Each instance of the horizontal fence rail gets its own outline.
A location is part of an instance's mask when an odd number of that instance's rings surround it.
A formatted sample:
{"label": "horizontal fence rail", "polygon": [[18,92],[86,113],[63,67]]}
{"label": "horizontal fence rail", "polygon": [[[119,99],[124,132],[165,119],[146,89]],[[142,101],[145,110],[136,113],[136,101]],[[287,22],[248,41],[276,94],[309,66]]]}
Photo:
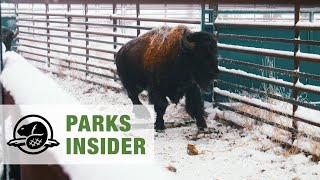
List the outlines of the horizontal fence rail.
{"label": "horizontal fence rail", "polygon": [[[38,63],[45,64],[49,67],[53,66],[57,69],[62,68],[67,71],[72,71],[84,73],[86,75],[93,75],[96,77],[109,77],[118,81],[117,73],[115,69],[114,60],[115,55],[120,47],[130,40],[136,37],[143,31],[151,30],[152,28],[167,24],[186,24],[196,29],[200,27],[201,19],[195,20],[189,16],[182,18],[170,18],[170,13],[166,14],[164,18],[154,17],[146,17],[146,10],[164,10],[162,6],[141,5],[127,6],[114,4],[101,6],[85,4],[74,6],[72,4],[57,8],[56,6],[51,7],[50,4],[42,5],[32,5],[33,12],[22,6],[16,5],[16,12],[17,28],[19,29],[18,44],[19,46],[18,51],[22,53],[27,59]],[[201,12],[200,6],[190,5],[169,5],[164,7],[172,11],[187,11],[191,11],[200,14]],[[87,8],[87,13],[82,11]],[[43,65],[38,66],[43,69]],[[131,13],[126,15],[127,11]],[[100,10],[103,14],[99,14]]]}
{"label": "horizontal fence rail", "polygon": [[[201,29],[209,31],[213,29],[219,42],[218,47],[222,54],[219,59],[220,63],[219,69],[222,75],[219,79],[215,80],[214,96],[215,102],[215,106],[227,111],[270,125],[288,132],[292,135],[290,138],[293,144],[300,137],[305,137],[320,143],[320,134],[308,132],[300,129],[304,124],[316,129],[313,131],[320,132],[320,120],[311,119],[298,112],[302,107],[310,113],[320,113],[320,105],[309,101],[305,101],[298,96],[302,93],[313,94],[320,98],[320,74],[308,72],[301,72],[300,67],[301,61],[320,66],[320,55],[315,52],[301,52],[301,46],[316,47],[320,45],[319,39],[312,39],[315,31],[320,31],[320,24],[314,21],[314,11],[301,10],[301,4],[297,3],[292,6],[293,10],[288,11],[266,10],[255,10],[251,11],[235,10],[218,10],[218,5],[212,5],[210,9],[203,10],[204,14],[209,15],[209,20],[202,16],[203,25]],[[294,18],[289,21],[283,22],[279,21],[269,22],[265,22],[243,21],[222,18],[221,14],[268,14],[272,14],[291,14]],[[275,62],[281,61],[291,66],[282,67],[271,66],[252,61],[260,56],[275,58]],[[262,36],[254,31],[264,32],[286,32],[293,35],[289,38],[268,35]],[[273,76],[276,72],[284,77],[290,77],[292,81],[285,80],[274,77],[268,77],[251,72],[253,71],[262,71],[271,73]],[[254,87],[260,84],[273,88],[277,87],[286,89],[290,95],[279,94],[271,89],[264,90],[259,87]],[[284,50],[275,48],[275,44],[273,44],[273,48],[265,48],[264,41],[269,47],[273,43],[282,44],[284,47],[292,47],[291,50]],[[317,81],[317,85],[303,84],[298,80],[303,78]],[[309,39],[301,39],[302,31],[306,31]],[[268,118],[265,113],[273,113],[272,118]],[[240,57],[243,56],[253,59],[247,61]],[[286,118],[286,123],[276,120]],[[302,18],[302,15],[307,15],[307,17]],[[232,119],[226,119],[238,123]],[[233,80],[235,78],[239,79],[237,81]],[[243,82],[252,82],[247,84]]]}
{"label": "horizontal fence rail", "polygon": [[[300,63],[307,63],[320,64],[320,53],[299,51],[301,46],[320,46],[320,39],[312,39],[315,31],[320,31],[320,24],[313,21],[320,20],[320,9],[301,8],[299,3],[273,10],[268,7],[261,9],[245,10],[245,4],[234,10],[233,5],[220,6],[216,3],[212,5],[203,5],[201,10],[200,5],[174,5],[168,6],[146,5],[105,5],[100,9],[88,4],[81,4],[75,7],[70,3],[60,8],[53,7],[49,4],[44,5],[45,9],[38,6],[34,12],[16,5],[15,12],[17,19],[17,26],[19,30],[18,43],[18,51],[24,55],[27,59],[35,63],[41,69],[74,76],[80,79],[101,78],[119,81],[115,67],[114,61],[116,53],[125,43],[151,29],[163,25],[170,25],[185,24],[196,30],[205,30],[214,34],[219,41],[218,45],[219,51],[233,53],[265,57],[272,57],[281,62],[290,64],[290,67],[274,67],[251,61],[246,61],[235,58],[224,57],[223,55],[219,58],[221,75],[232,77],[228,79],[220,78],[214,81],[215,86],[213,90],[214,104],[224,110],[232,112],[292,133],[291,139],[293,143],[299,136],[306,137],[320,143],[319,135],[311,134],[300,129],[298,125],[303,124],[309,125],[313,128],[320,128],[320,122],[304,117],[297,113],[299,108],[320,112],[320,105],[299,99],[299,93],[305,93],[320,96],[320,86],[300,83],[299,79],[310,79],[320,82],[320,74],[300,71]],[[291,119],[292,124],[286,125],[272,121],[262,116],[238,109],[237,103],[253,108]],[[270,91],[262,90],[256,87],[251,87],[232,81],[233,77],[253,83],[261,83],[273,87],[281,87],[289,91],[290,96],[283,96]],[[183,11],[189,10],[196,14],[188,16],[189,12],[177,17],[173,14],[167,14],[163,17],[149,12],[143,12],[145,8],[154,11],[160,10]],[[293,36],[287,37],[256,35],[252,31],[258,31],[264,29],[290,32]],[[291,109],[285,111],[256,101],[270,99],[289,105]],[[273,48],[258,47],[250,42],[269,43],[278,43],[293,47],[289,50]],[[291,78],[284,80],[247,72],[248,68],[252,70],[267,71]],[[246,29],[247,33],[234,33],[223,29],[234,29],[241,30]],[[233,89],[255,96],[251,100],[243,94],[232,92]],[[299,38],[305,30],[308,34],[308,39]],[[275,15],[284,15],[277,19]],[[257,17],[247,16],[248,15],[257,15]],[[240,42],[239,44],[227,42]],[[266,14],[271,16],[262,16]]]}
{"label": "horizontal fence rail", "polygon": [[[217,2],[221,4],[264,4],[268,3],[284,5],[282,4],[292,4],[295,2],[291,0],[270,0],[266,2],[265,0],[218,0]],[[79,0],[58,0],[60,1],[52,0],[47,0],[48,3],[57,4],[65,4],[70,3],[70,4],[97,3],[105,4],[108,3],[113,3],[116,1],[112,0]],[[198,3],[193,0],[174,0],[170,1],[164,0],[136,0],[135,3],[146,4],[162,4],[166,3],[175,4],[196,4]],[[12,3],[44,3],[40,0],[12,0]],[[319,5],[320,3],[320,2],[312,0],[304,0],[302,1],[298,1],[305,5]],[[117,3],[122,4],[129,4],[134,3],[130,0],[118,0]],[[199,3],[212,3],[212,1],[210,0],[205,0],[198,2]]]}

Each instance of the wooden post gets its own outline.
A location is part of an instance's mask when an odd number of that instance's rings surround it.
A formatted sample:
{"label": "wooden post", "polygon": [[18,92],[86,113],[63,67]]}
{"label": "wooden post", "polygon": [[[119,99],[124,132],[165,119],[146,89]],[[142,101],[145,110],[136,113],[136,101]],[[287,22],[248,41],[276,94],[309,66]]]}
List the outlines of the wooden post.
{"label": "wooden post", "polygon": [[[299,22],[300,18],[300,1],[297,1],[295,4],[295,12],[294,21],[295,25],[294,30],[294,36],[295,40],[301,39],[300,38],[300,31],[297,29],[296,24]],[[295,71],[299,71],[300,60],[299,60],[296,55],[300,50],[300,44],[296,41],[294,41],[294,69]],[[297,121],[295,118],[295,112],[297,111],[298,107],[298,105],[293,104],[293,117],[292,126],[294,129],[298,129],[297,122]],[[298,100],[299,92],[300,91],[296,88],[294,88],[293,91],[293,96],[294,100]],[[293,81],[294,87],[299,81],[299,77],[297,76],[295,76]],[[294,142],[297,137],[297,135],[296,133],[292,133],[292,143]]]}

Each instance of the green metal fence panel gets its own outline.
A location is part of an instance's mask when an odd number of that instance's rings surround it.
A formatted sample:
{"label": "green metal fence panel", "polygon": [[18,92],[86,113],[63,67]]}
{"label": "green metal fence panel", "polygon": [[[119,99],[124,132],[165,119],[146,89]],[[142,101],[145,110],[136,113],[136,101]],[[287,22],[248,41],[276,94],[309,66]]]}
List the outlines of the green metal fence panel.
{"label": "green metal fence panel", "polygon": [[[285,59],[245,53],[241,53],[232,51],[220,50],[219,53],[221,58],[224,58],[247,62],[265,66],[270,66],[283,69],[292,70],[294,69],[294,63],[293,59]],[[254,28],[225,26],[219,26],[218,33],[226,35],[235,35],[272,38],[279,38],[289,40],[294,38],[294,31],[289,29]],[[247,39],[230,38],[230,36],[219,36],[219,43],[231,45],[260,48],[271,49],[292,52],[294,48],[293,43],[274,42],[262,41]],[[220,74],[219,79],[249,87],[257,88],[263,91],[268,91],[272,90],[284,96],[291,94],[291,89],[278,87],[274,85],[269,85],[261,82],[246,80],[240,77],[236,77],[228,74]],[[289,82],[293,82],[292,76],[265,70],[231,64],[230,63],[220,62],[219,65],[230,69],[239,69],[246,72],[262,76],[280,79]],[[320,63],[316,63],[301,61],[300,66],[300,72],[303,72],[311,74],[320,75]],[[213,23],[208,16],[212,11],[208,9],[207,11],[203,5],[202,14],[202,30],[213,33]],[[268,14],[266,13],[281,14],[285,13],[293,15],[294,11],[252,11],[248,12],[244,11],[219,11],[219,14]],[[320,41],[320,32],[316,31],[300,31],[300,40],[307,40]],[[301,44],[300,52],[315,54],[320,54],[320,46],[315,46],[305,45]],[[316,102],[320,101],[319,95],[308,93],[300,92],[300,96],[307,101]],[[316,86],[320,86],[320,81],[318,80],[307,78],[301,78],[298,80],[302,83]],[[312,22],[314,18],[314,12],[303,12],[309,14],[309,21]],[[242,93],[237,89],[233,89],[229,87],[222,87],[223,89],[227,89],[233,92]],[[225,101],[225,98],[220,98],[219,101]]]}

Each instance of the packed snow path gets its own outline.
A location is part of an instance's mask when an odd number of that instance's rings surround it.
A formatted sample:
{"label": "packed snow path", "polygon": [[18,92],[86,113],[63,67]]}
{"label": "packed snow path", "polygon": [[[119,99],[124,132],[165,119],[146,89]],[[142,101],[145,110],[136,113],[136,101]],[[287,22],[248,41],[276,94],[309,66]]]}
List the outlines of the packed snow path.
{"label": "packed snow path", "polygon": [[[176,177],[184,179],[232,179],[236,178],[255,179],[291,179],[295,178],[306,179],[320,179],[320,164],[313,162],[303,154],[289,155],[288,151],[281,148],[279,144],[274,143],[268,140],[266,136],[254,130],[250,131],[233,129],[222,125],[213,120],[215,111],[207,104],[206,111],[209,115],[207,119],[208,126],[215,129],[216,132],[210,135],[202,135],[196,141],[194,138],[197,130],[195,124],[184,127],[166,129],[165,133],[156,133],[155,142],[155,148],[156,158],[165,168],[171,165],[176,168],[176,173],[172,172]],[[76,97],[80,103],[87,104],[126,104],[131,103],[125,92],[117,92],[109,88],[99,85],[95,85],[68,77],[59,77],[49,73],[48,75],[55,79],[62,87],[66,91]],[[191,118],[184,112],[183,105],[170,105],[166,112],[165,121],[187,121]],[[191,156],[187,152],[187,144],[195,144],[196,147],[200,154]]]}

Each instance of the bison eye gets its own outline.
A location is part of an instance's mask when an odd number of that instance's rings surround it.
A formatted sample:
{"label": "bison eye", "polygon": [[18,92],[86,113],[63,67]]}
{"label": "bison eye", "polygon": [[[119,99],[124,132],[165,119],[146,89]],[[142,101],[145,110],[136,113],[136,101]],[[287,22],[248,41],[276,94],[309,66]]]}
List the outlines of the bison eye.
{"label": "bison eye", "polygon": [[21,128],[21,130],[24,130],[24,128]]}

